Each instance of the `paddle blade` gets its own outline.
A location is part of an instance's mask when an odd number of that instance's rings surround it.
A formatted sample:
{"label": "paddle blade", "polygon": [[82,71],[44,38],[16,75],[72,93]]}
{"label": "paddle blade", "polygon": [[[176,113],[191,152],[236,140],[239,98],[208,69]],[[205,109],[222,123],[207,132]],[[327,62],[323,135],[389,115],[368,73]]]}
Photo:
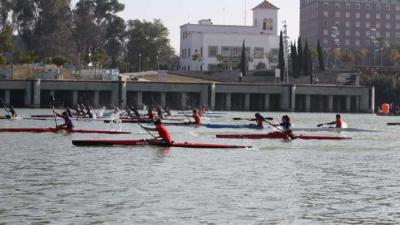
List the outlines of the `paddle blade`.
{"label": "paddle blade", "polygon": [[275,119],[271,117],[266,117],[263,119],[268,120],[270,120],[271,121]]}
{"label": "paddle blade", "polygon": [[325,124],[318,124],[317,127],[321,127]]}

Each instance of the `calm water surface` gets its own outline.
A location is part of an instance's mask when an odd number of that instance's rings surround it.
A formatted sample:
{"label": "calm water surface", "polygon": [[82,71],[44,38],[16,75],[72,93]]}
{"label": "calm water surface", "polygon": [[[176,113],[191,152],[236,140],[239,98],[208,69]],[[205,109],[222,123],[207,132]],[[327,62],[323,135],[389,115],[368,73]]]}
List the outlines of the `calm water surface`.
{"label": "calm water surface", "polygon": [[[176,140],[203,143],[220,143],[254,145],[253,149],[237,150],[184,149],[149,147],[82,148],[71,146],[72,139],[132,139],[149,138],[136,124],[123,125],[123,129],[135,134],[118,136],[45,134],[0,134],[0,224],[161,224],[365,224],[400,224],[400,180],[399,127],[386,127],[386,122],[400,122],[400,118],[379,117],[372,115],[349,115],[342,115],[350,127],[377,130],[369,133],[315,133],[326,135],[340,135],[351,136],[354,140],[344,141],[301,141],[284,142],[279,140],[222,140],[214,138],[216,133],[261,132],[245,130],[212,130],[201,128],[169,127]],[[296,127],[314,127],[319,123],[334,120],[334,114],[290,114]],[[55,121],[39,121],[19,120],[15,121],[0,121],[0,127],[52,127]],[[77,128],[107,129],[108,125],[98,122],[80,122],[75,124]],[[231,117],[250,117],[252,113],[229,113],[226,118],[209,120],[218,123],[232,123]],[[21,110],[20,115],[29,116],[31,112]],[[278,119],[282,113],[268,114]],[[47,111],[37,110],[32,114],[39,114]],[[234,123],[246,123],[241,120]]]}

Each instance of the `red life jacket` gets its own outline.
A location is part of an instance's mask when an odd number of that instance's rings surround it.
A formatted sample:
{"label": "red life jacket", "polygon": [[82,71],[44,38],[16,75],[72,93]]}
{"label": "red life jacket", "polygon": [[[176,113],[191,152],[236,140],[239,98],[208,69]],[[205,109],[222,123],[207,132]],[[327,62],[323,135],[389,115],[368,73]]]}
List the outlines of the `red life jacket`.
{"label": "red life jacket", "polygon": [[197,125],[201,125],[202,123],[201,117],[197,114],[194,114],[193,117],[195,121],[195,122]]}
{"label": "red life jacket", "polygon": [[339,119],[337,120],[336,121],[336,128],[342,128],[343,121]]}

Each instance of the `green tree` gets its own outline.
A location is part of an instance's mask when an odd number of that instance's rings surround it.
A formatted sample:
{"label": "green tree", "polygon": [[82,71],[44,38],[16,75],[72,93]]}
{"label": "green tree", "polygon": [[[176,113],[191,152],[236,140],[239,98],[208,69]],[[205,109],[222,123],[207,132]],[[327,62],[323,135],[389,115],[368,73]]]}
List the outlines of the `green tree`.
{"label": "green tree", "polygon": [[293,76],[297,78],[298,77],[300,76],[299,66],[298,59],[298,55],[296,45],[292,43],[290,48],[291,60],[292,66],[292,70]]}
{"label": "green tree", "polygon": [[243,76],[246,76],[247,66],[246,49],[245,45],[245,41],[243,40],[241,55],[240,62],[240,70]]}
{"label": "green tree", "polygon": [[7,60],[6,62],[6,57],[0,53],[0,65],[2,65],[6,64]]}
{"label": "green tree", "polygon": [[298,47],[297,51],[298,55],[298,60],[299,72],[300,74],[303,70],[303,57],[304,59],[303,54],[304,54],[302,40],[300,36],[298,39],[297,47]]}
{"label": "green tree", "polygon": [[279,51],[279,62],[278,67],[280,70],[280,76],[282,83],[284,80],[285,68],[284,47],[283,38],[283,34],[281,30],[280,34]]}
{"label": "green tree", "polygon": [[111,16],[111,18],[108,23],[107,26],[105,38],[106,39],[105,50],[111,60],[110,65],[111,68],[117,68],[121,61],[126,34],[125,29],[126,31],[126,26],[125,21],[121,18],[117,16]]}
{"label": "green tree", "polygon": [[[123,27],[121,19],[117,19],[116,14],[124,10],[124,5],[117,0],[79,0],[73,12],[74,16],[73,17],[73,31],[75,40],[80,53],[81,59],[87,66],[92,58],[89,56],[98,51],[104,51],[110,54],[111,58],[111,64],[116,64],[118,48],[121,48],[120,44],[121,36],[121,27]],[[117,50],[112,48],[117,45]]]}
{"label": "green tree", "polygon": [[12,41],[13,32],[11,27],[10,26],[6,26],[1,32],[0,30],[0,53],[9,52],[14,52],[16,47]]}
{"label": "green tree", "polygon": [[356,58],[354,53],[351,51],[346,51],[345,53],[341,55],[341,58],[344,63],[348,66],[349,66],[354,62]]}
{"label": "green tree", "polygon": [[4,30],[4,28],[11,26],[11,23],[10,19],[12,16],[12,11],[14,7],[15,1],[13,0],[0,0],[0,32]]}
{"label": "green tree", "polygon": [[318,57],[319,67],[320,71],[325,71],[325,64],[324,57],[321,45],[320,46],[320,42],[318,39],[317,45],[317,49]]}
{"label": "green tree", "polygon": [[310,52],[307,41],[305,41],[304,54],[303,69],[305,76],[310,76],[310,83],[313,84],[312,64],[312,60]]}
{"label": "green tree", "polygon": [[68,62],[67,58],[64,58],[66,57],[59,55],[61,56],[57,56],[51,59],[52,63],[56,65],[57,66],[59,71],[58,70],[59,75],[62,75],[62,67]]}
{"label": "green tree", "polygon": [[127,45],[127,51],[126,62],[131,64],[135,71],[138,71],[139,67],[139,58],[141,62],[146,62],[149,68],[147,69],[157,69],[157,57],[160,64],[166,64],[170,62],[173,57],[173,50],[170,45],[170,41],[168,38],[169,33],[167,28],[164,26],[160,20],[155,20],[152,22],[136,20],[128,20],[127,36],[128,40]]}
{"label": "green tree", "polygon": [[31,74],[30,70],[30,66],[37,58],[37,56],[32,52],[17,52],[16,55],[16,62],[22,64],[27,64],[28,68],[28,75],[30,78]]}

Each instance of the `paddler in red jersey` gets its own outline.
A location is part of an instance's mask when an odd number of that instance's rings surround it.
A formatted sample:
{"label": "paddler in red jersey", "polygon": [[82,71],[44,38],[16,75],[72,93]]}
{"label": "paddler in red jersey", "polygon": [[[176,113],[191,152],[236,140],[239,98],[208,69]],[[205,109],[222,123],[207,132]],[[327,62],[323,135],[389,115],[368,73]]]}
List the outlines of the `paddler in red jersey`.
{"label": "paddler in red jersey", "polygon": [[60,117],[64,119],[64,124],[59,125],[55,128],[60,129],[73,129],[74,127],[74,126],[71,119],[70,118],[67,111],[65,111],[61,114],[56,113],[58,112],[53,112],[57,115],[56,116]]}
{"label": "paddler in red jersey", "polygon": [[200,116],[197,112],[198,111],[194,109],[193,111],[193,115],[192,116],[194,120],[194,122],[196,125],[200,125],[202,124],[202,120]]}
{"label": "paddler in red jersey", "polygon": [[332,122],[328,123],[325,124],[328,125],[335,125],[335,128],[344,128],[344,126],[345,122],[342,120],[341,119],[341,115],[339,114],[336,115],[336,120]]}
{"label": "paddler in red jersey", "polygon": [[151,131],[158,132],[159,136],[154,139],[159,140],[160,140],[165,143],[170,144],[174,143],[173,142],[172,136],[170,134],[168,130],[162,123],[160,119],[157,119],[154,123],[156,127],[154,128],[143,127],[143,129],[148,130],[146,131]]}
{"label": "paddler in red jersey", "polygon": [[149,119],[154,119],[154,114],[152,110],[153,109],[148,109],[148,111],[146,115]]}
{"label": "paddler in red jersey", "polygon": [[199,109],[199,115],[202,116],[203,116],[206,112],[207,111],[205,106],[201,105]]}
{"label": "paddler in red jersey", "polygon": [[260,113],[256,113],[255,115],[255,119],[257,127],[262,128],[264,128],[264,125],[263,124],[265,120],[266,119],[262,116],[261,115]]}

